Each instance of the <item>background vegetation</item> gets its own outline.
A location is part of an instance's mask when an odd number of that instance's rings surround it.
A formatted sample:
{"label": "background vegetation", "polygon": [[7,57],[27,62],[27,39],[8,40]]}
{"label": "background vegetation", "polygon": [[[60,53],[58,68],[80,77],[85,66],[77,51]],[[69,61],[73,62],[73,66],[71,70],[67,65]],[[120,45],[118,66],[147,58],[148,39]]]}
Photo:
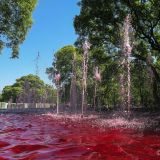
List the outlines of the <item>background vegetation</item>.
{"label": "background vegetation", "polygon": [[29,74],[31,75],[23,76],[15,81],[17,82],[10,86],[5,86],[3,89],[1,97],[1,101],[7,102],[9,101],[13,103],[19,102],[20,103],[40,103],[38,102],[51,103],[56,102],[56,91],[52,88],[54,87],[45,84],[38,76],[33,75]]}
{"label": "background vegetation", "polygon": [[123,72],[120,62],[122,54],[123,30],[124,19],[129,13],[131,16],[131,22],[133,29],[130,31],[133,44],[133,47],[131,63],[131,80],[132,106],[137,107],[141,107],[152,108],[160,106],[160,1],[156,0],[98,0],[81,0],[78,4],[80,8],[80,14],[75,17],[74,22],[74,26],[77,34],[79,35],[74,47],[66,46],[56,52],[52,67],[47,69],[48,74],[53,80],[54,70],[59,70],[62,76],[61,81],[62,88],[61,93],[65,95],[65,102],[69,101],[69,96],[72,71],[74,54],[76,55],[74,60],[76,63],[74,67],[76,71],[76,82],[79,98],[79,104],[81,99],[82,63],[83,52],[81,48],[84,41],[87,37],[92,46],[89,55],[89,62],[87,98],[89,104],[93,105],[94,91],[95,82],[93,72],[95,66],[99,66],[103,80],[98,85],[97,95],[96,100],[97,106],[102,106],[106,108],[120,107],[121,100],[120,87],[120,73]]}
{"label": "background vegetation", "polygon": [[[80,0],[78,4],[80,8],[80,14],[75,16],[74,23],[74,27],[78,37],[74,46],[64,46],[55,53],[52,66],[46,69],[46,72],[51,80],[55,83],[54,79],[54,75],[59,72],[61,73],[61,87],[60,94],[62,103],[69,103],[71,90],[70,91],[72,81],[74,76],[76,84],[77,103],[81,104],[82,76],[82,60],[83,54],[82,45],[86,37],[92,45],[90,50],[89,57],[87,89],[87,102],[93,106],[95,86],[97,86],[96,106],[100,108],[120,108],[122,96],[120,93],[121,88],[120,83],[120,74],[125,72],[121,66],[123,37],[123,26],[125,17],[130,13],[132,28],[130,34],[133,44],[131,63],[131,91],[132,95],[131,99],[132,106],[150,108],[160,107],[160,0]],[[4,47],[8,47],[12,49],[12,57],[18,57],[18,46],[23,42],[28,31],[32,24],[32,13],[36,5],[37,0],[0,0],[0,50]],[[10,86],[5,87],[0,98],[4,101],[8,101],[12,99],[13,102],[23,101],[27,102],[32,101],[36,102],[43,101],[51,101],[51,96],[55,94],[55,90],[52,89],[36,76],[32,75],[28,75],[17,79],[16,83]],[[100,70],[102,78],[101,82],[96,84],[94,77],[94,70],[97,65]]]}

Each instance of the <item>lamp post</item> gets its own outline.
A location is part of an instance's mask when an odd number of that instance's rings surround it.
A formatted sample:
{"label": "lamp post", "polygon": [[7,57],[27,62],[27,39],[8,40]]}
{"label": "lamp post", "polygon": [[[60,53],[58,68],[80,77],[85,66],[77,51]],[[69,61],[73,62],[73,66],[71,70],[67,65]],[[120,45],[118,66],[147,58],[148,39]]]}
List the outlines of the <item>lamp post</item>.
{"label": "lamp post", "polygon": [[89,50],[91,46],[91,44],[87,41],[85,41],[83,45],[83,53],[84,51],[83,57],[83,61],[82,68],[83,72],[82,79],[82,106],[81,108],[82,110],[81,113],[83,117],[85,105],[86,98],[85,100],[86,96],[87,82],[87,76],[88,66],[89,54]]}

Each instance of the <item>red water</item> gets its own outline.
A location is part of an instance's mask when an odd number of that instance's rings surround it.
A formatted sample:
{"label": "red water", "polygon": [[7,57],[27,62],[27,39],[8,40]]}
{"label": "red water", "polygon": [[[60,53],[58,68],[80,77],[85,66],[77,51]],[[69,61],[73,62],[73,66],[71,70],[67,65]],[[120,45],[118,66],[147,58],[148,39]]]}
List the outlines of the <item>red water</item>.
{"label": "red water", "polygon": [[102,130],[97,128],[93,128],[87,123],[82,122],[78,121],[64,121],[64,119],[60,120],[48,115],[0,115],[0,160],[56,160],[160,160],[160,133],[152,133],[138,132],[134,130],[130,129],[112,129]]}

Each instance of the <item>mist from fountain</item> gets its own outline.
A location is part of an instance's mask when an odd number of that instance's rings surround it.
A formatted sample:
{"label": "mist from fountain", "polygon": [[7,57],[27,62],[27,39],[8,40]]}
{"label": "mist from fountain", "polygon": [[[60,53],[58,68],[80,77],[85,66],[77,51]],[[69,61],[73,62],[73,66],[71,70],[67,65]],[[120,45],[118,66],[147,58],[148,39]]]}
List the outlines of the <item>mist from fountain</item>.
{"label": "mist from fountain", "polygon": [[[120,76],[121,92],[120,92],[122,99],[122,103],[123,109],[127,109],[128,113],[130,113],[131,109],[131,61],[132,46],[131,37],[130,37],[132,29],[131,23],[131,19],[130,15],[127,15],[124,22],[123,31],[123,46],[122,53],[121,64],[123,72]],[[86,116],[82,119],[86,119],[90,122],[92,121],[94,126],[100,126],[100,128],[104,126],[107,127],[115,127],[140,128],[145,128],[147,123],[149,127],[153,125],[156,125],[157,125],[157,122],[154,124],[154,121],[151,121],[151,124],[148,123],[148,118],[143,118],[145,117],[144,115],[139,122],[138,118],[133,117],[133,119],[129,121],[123,117],[122,116],[119,112],[113,111],[114,112],[103,114],[98,115],[96,114],[86,114]],[[71,114],[67,114],[59,115],[51,114],[49,113],[48,115],[52,116],[57,119],[65,123],[65,121],[75,121],[81,119],[84,112],[86,100],[87,78],[88,66],[89,54],[89,50],[91,45],[89,42],[85,41],[83,45],[83,49],[84,53],[83,56],[82,73],[83,71],[82,80],[82,106],[81,114]],[[75,93],[76,89],[75,85],[76,81],[76,76],[75,70],[72,70],[71,88],[70,92],[71,96],[70,102],[73,106],[76,102],[72,100],[74,99],[75,101]],[[95,83],[100,82],[101,82],[101,75],[98,67],[95,67],[94,75],[95,81]],[[94,107],[96,107],[96,102],[95,98],[97,93],[97,88],[95,88],[94,97]],[[75,65],[74,60],[72,65],[73,69],[75,69]],[[85,124],[86,122],[82,120]],[[95,87],[97,87],[96,84]],[[61,120],[64,119],[66,120]]]}
{"label": "mist from fountain", "polygon": [[86,100],[86,96],[87,84],[87,78],[88,66],[89,54],[89,50],[91,46],[91,45],[88,41],[85,41],[84,45],[83,43],[83,50],[84,52],[83,57],[82,72],[82,105],[81,110],[82,108],[81,113],[83,117],[84,111],[84,110],[86,107],[86,102],[87,104]]}
{"label": "mist from fountain", "polygon": [[[130,113],[131,107],[131,70],[131,62],[130,64],[132,48],[131,43],[130,32],[132,29],[130,17],[130,15],[127,15],[124,22],[123,31],[123,41],[122,58],[121,62],[122,70],[123,70],[120,76],[121,92],[120,91],[122,98],[122,104],[123,109],[125,109],[127,108],[128,113]],[[127,73],[127,77],[126,75]]]}
{"label": "mist from fountain", "polygon": [[70,94],[70,106],[72,110],[72,111],[76,112],[77,110],[77,99],[78,101],[77,97],[77,93],[76,78],[76,68],[75,64],[76,66],[75,60],[76,56],[75,58],[75,53],[73,54],[72,67],[71,81]]}
{"label": "mist from fountain", "polygon": [[95,82],[94,95],[93,106],[94,104],[93,108],[94,106],[94,110],[96,110],[96,107],[97,103],[96,105],[97,94],[98,82],[101,82],[101,75],[98,67],[95,67],[94,76]]}
{"label": "mist from fountain", "polygon": [[56,73],[58,74],[55,74],[55,79],[57,90],[57,114],[59,114],[59,94],[60,84],[60,80],[61,76],[60,73]]}

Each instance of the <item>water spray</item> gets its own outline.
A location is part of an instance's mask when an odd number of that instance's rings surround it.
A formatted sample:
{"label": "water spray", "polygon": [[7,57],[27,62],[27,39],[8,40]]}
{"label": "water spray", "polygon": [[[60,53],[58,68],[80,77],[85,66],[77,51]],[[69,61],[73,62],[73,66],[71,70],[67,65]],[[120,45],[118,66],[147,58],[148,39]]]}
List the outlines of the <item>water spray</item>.
{"label": "water spray", "polygon": [[96,104],[97,90],[97,83],[100,82],[101,82],[101,75],[98,67],[95,67],[94,75],[95,83],[94,97],[94,111],[96,108]]}
{"label": "water spray", "polygon": [[55,74],[55,78],[57,90],[57,114],[59,114],[59,92],[60,84],[60,80],[61,76],[60,73],[56,73],[58,74]]}
{"label": "water spray", "polygon": [[82,108],[81,106],[82,112],[81,110],[82,117],[83,117],[85,105],[86,100],[86,96],[87,82],[87,78],[88,66],[89,54],[89,50],[91,46],[91,44],[87,41],[85,41],[83,45],[83,52],[84,50],[83,58],[82,71],[83,69],[82,82]]}
{"label": "water spray", "polygon": [[124,35],[123,52],[123,57],[124,57],[121,64],[122,64],[123,68],[125,69],[126,66],[127,74],[127,80],[126,78],[127,84],[127,88],[125,91],[124,79],[124,75],[121,75],[121,84],[122,82],[121,88],[121,92],[123,95],[126,94],[126,100],[123,101],[124,104],[127,105],[127,109],[128,113],[130,113],[131,107],[131,71],[130,73],[131,68],[131,64],[130,64],[132,48],[131,43],[130,34],[129,36],[130,31],[132,28],[130,21],[130,15],[127,15],[124,22]]}
{"label": "water spray", "polygon": [[70,105],[73,110],[73,106],[76,112],[77,106],[77,96],[76,81],[76,53],[73,54],[72,67],[71,80],[70,95]]}

